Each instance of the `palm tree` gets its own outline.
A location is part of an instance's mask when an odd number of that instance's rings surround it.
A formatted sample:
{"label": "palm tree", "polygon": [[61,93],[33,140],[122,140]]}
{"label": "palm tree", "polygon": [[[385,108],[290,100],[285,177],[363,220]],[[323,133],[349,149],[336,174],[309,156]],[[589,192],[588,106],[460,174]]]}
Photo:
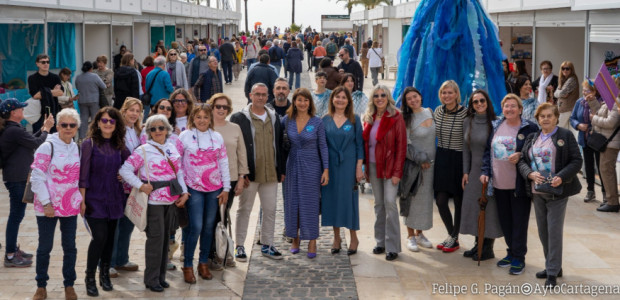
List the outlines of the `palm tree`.
{"label": "palm tree", "polygon": [[364,6],[366,10],[370,10],[383,3],[389,6],[393,6],[393,0],[336,0],[336,2],[346,2],[345,5],[350,16],[352,8],[355,5],[362,5]]}
{"label": "palm tree", "polygon": [[292,0],[292,24],[295,24],[295,0]]}

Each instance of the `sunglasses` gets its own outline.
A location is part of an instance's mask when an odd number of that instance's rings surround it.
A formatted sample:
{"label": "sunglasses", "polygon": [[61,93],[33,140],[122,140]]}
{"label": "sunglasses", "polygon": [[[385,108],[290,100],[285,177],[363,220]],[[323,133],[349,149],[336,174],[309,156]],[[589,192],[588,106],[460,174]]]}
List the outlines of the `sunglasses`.
{"label": "sunglasses", "polygon": [[379,97],[383,98],[387,97],[387,95],[383,93],[384,94],[377,94],[373,95],[373,98],[379,98]]}
{"label": "sunglasses", "polygon": [[483,98],[478,100],[474,100],[471,102],[475,105],[481,104],[485,104],[486,103],[486,99]]}
{"label": "sunglasses", "polygon": [[151,132],[162,131],[166,131],[166,127],[164,126],[157,126],[149,128],[150,133]]}
{"label": "sunglasses", "polygon": [[107,124],[109,123],[111,125],[115,125],[116,121],[117,120],[105,118],[101,117],[103,118],[100,119],[103,124]]}
{"label": "sunglasses", "polygon": [[561,69],[564,71],[570,70],[570,68],[568,67],[562,67]]}
{"label": "sunglasses", "polygon": [[175,56],[178,54],[174,53],[169,53],[170,56]]}
{"label": "sunglasses", "polygon": [[187,100],[185,99],[174,99],[176,100],[172,100],[173,105],[174,104],[181,103],[187,103]]}
{"label": "sunglasses", "polygon": [[77,123],[60,123],[59,125],[63,128],[69,128],[73,129],[77,127]]}
{"label": "sunglasses", "polygon": [[213,106],[217,109],[228,110],[230,109],[230,107],[226,105],[221,105],[217,104]]}
{"label": "sunglasses", "polygon": [[48,64],[51,62],[48,60],[44,60],[46,61],[39,61],[40,64]]}
{"label": "sunglasses", "polygon": [[200,49],[197,51],[201,52],[205,52],[208,50],[204,49]]}
{"label": "sunglasses", "polygon": [[170,106],[160,105],[158,108],[158,110],[163,110],[172,111],[172,107]]}

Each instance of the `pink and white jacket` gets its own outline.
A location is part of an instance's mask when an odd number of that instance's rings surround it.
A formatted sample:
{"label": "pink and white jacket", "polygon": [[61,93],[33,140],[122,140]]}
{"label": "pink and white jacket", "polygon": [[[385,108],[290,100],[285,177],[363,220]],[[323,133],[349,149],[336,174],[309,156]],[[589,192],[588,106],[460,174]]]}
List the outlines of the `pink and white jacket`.
{"label": "pink and white jacket", "polygon": [[224,191],[228,192],[230,189],[230,174],[225,144],[223,138],[219,133],[209,129],[204,132],[194,129],[189,129],[184,131],[180,134],[179,138],[184,148],[183,157],[183,168],[185,177],[185,181],[189,187],[196,191],[205,192],[215,191],[223,187]]}
{"label": "pink and white jacket", "polygon": [[[177,178],[182,188],[184,194],[188,191],[184,181],[183,172],[181,168],[181,157],[172,143],[159,144],[150,139],[146,144],[139,146],[125,162],[119,172],[123,179],[133,187],[140,188],[143,183],[147,181],[147,175],[145,165],[143,148],[146,152],[146,163],[148,163],[148,168],[150,181],[168,181]],[[155,190],[150,194],[148,203],[154,205],[170,205],[179,198],[179,195],[171,196],[169,187],[165,187],[160,189]],[[177,172],[176,174],[169,164],[167,158],[171,160]],[[159,148],[164,152],[165,156],[157,150]],[[138,171],[138,175],[135,175],[136,171]]]}
{"label": "pink and white jacket", "polygon": [[[172,132],[170,136],[166,139],[166,143],[171,143],[172,145],[176,147],[178,153],[181,154],[183,153],[183,145],[178,136],[173,132]],[[147,143],[148,137],[147,133],[146,132],[146,126],[145,126],[142,131],[141,135],[140,136],[140,143],[143,145]]]}
{"label": "pink and white jacket", "polygon": [[[34,196],[34,208],[36,216],[44,216],[44,211],[43,206],[51,203],[55,211],[55,217],[66,217],[75,216],[80,213],[80,207],[83,199],[79,191],[80,159],[80,153],[77,144],[72,141],[68,144],[63,141],[58,137],[58,132],[48,136],[46,140],[36,151],[34,156],[34,160],[31,166],[32,171],[30,179]],[[52,147],[49,143],[53,143],[54,151],[52,158]]]}

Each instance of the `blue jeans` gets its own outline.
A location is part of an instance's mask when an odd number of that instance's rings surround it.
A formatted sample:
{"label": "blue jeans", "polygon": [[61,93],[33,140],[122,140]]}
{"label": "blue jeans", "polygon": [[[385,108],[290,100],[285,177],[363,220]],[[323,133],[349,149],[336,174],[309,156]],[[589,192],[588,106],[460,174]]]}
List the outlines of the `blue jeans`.
{"label": "blue jeans", "polygon": [[255,58],[250,58],[246,60],[247,62],[247,66],[249,69],[249,65],[250,66],[257,61],[256,60]]}
{"label": "blue jeans", "polygon": [[144,106],[143,119],[143,123],[146,123],[146,121],[148,118],[151,108],[149,105],[145,105],[147,106]]}
{"label": "blue jeans", "polygon": [[39,243],[36,254],[36,275],[37,287],[46,287],[49,278],[48,271],[51,251],[53,247],[56,224],[60,221],[61,240],[63,251],[63,265],[62,270],[64,287],[68,287],[73,286],[76,279],[76,274],[75,267],[77,252],[75,241],[76,240],[77,220],[77,216],[63,217],[55,217],[51,218],[43,216],[37,216],[38,231],[39,237]]}
{"label": "blue jeans", "polygon": [[221,193],[222,189],[210,192],[201,192],[188,188],[191,196],[187,202],[187,206],[189,218],[189,232],[186,238],[184,252],[185,250],[184,267],[192,267],[195,249],[200,236],[200,244],[199,263],[207,263],[209,254],[214,237],[215,221],[219,206],[217,196]]}
{"label": "blue jeans", "polygon": [[25,215],[26,204],[22,202],[22,200],[26,185],[26,181],[19,182],[4,182],[5,186],[9,192],[10,204],[10,210],[6,228],[6,234],[5,249],[6,253],[15,253],[17,249],[17,239],[20,225]]}
{"label": "blue jeans", "polygon": [[221,64],[223,71],[223,75],[226,83],[232,82],[232,61],[222,61]]}
{"label": "blue jeans", "polygon": [[281,61],[277,61],[279,62],[270,62],[270,64],[274,66],[277,70],[278,76],[279,78],[280,70],[282,65]]}
{"label": "blue jeans", "polygon": [[123,216],[118,222],[114,238],[114,243],[111,261],[111,266],[113,267],[126,265],[129,261],[129,256],[128,252],[132,233],[135,226],[126,216]]}
{"label": "blue jeans", "polygon": [[301,73],[288,72],[290,76],[288,78],[290,88],[293,89],[293,77],[295,77],[295,89],[299,88],[300,86],[300,77]]}

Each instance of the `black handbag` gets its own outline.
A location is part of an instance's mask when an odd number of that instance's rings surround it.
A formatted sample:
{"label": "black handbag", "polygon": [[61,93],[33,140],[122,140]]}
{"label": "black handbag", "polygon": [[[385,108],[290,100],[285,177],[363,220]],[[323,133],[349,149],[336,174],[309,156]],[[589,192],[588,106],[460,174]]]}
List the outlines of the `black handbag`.
{"label": "black handbag", "polygon": [[145,106],[150,106],[152,96],[150,92],[155,83],[155,81],[158,75],[162,70],[160,68],[154,76],[151,84],[141,98],[142,104]]}
{"label": "black handbag", "polygon": [[613,139],[620,129],[618,126],[609,138],[606,138],[603,134],[595,132],[592,130],[589,135],[587,139],[587,146],[592,149],[598,152],[602,152],[606,150],[607,144]]}
{"label": "black handbag", "polygon": [[110,105],[105,95],[105,93],[104,89],[99,89],[99,108],[104,108],[102,107],[110,106]]}
{"label": "black handbag", "polygon": [[536,159],[532,153],[532,157],[537,169],[541,176],[545,177],[545,181],[543,183],[534,185],[534,190],[538,192],[543,193],[551,194],[555,196],[560,196],[563,192],[563,185],[556,187],[551,186],[552,181],[555,176],[555,174],[549,171],[542,171],[538,165]]}

